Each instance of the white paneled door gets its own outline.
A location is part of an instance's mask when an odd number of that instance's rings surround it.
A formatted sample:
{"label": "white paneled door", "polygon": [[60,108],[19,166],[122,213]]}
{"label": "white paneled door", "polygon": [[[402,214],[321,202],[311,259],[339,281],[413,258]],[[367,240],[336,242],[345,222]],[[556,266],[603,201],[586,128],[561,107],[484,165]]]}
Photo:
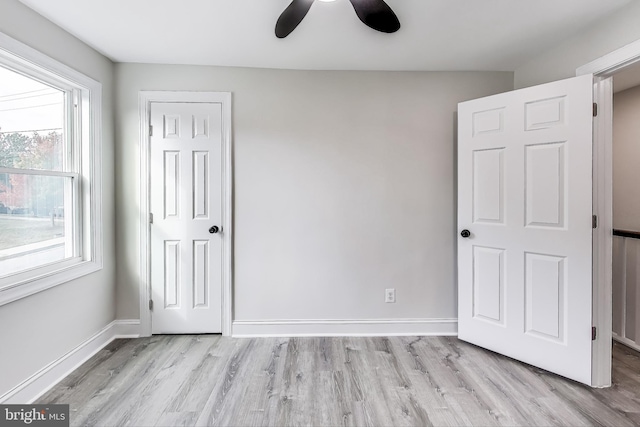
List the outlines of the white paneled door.
{"label": "white paneled door", "polygon": [[458,191],[458,224],[459,338],[494,351],[586,384],[591,384],[592,340],[592,76],[588,75],[466,102],[459,104]]}
{"label": "white paneled door", "polygon": [[222,210],[222,107],[220,103],[155,103],[151,104],[150,169],[150,199],[152,216],[151,235],[151,284],[153,305],[152,316],[152,330],[153,334],[170,333],[221,333],[222,255],[223,232],[221,228]]}

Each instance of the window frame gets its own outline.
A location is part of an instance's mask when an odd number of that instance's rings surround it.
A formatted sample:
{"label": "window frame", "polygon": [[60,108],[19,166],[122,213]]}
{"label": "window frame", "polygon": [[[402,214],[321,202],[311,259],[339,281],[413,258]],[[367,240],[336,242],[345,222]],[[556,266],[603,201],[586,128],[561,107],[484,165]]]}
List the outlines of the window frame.
{"label": "window frame", "polygon": [[[28,46],[0,32],[0,64],[21,73],[69,92],[70,113],[67,122],[67,129],[75,135],[68,146],[73,152],[71,168],[77,176],[73,184],[77,186],[77,201],[75,201],[74,223],[76,227],[74,238],[76,246],[80,252],[78,256],[13,274],[0,279],[0,306],[98,271],[103,268],[102,180],[101,156],[102,120],[102,84],[91,78]],[[48,171],[42,171],[42,175],[48,175]]]}

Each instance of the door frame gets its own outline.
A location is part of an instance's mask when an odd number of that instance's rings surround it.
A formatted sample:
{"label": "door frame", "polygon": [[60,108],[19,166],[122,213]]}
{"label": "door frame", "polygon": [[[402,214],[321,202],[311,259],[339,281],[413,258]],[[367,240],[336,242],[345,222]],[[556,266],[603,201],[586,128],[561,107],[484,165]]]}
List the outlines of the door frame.
{"label": "door frame", "polygon": [[611,352],[612,332],[612,277],[613,211],[612,188],[613,174],[612,149],[613,139],[613,91],[612,76],[617,72],[640,61],[640,39],[630,44],[609,53],[576,69],[576,75],[594,74],[594,102],[598,104],[598,115],[594,118],[593,139],[593,214],[598,216],[598,226],[593,232],[593,324],[597,329],[597,338],[592,345],[592,384],[596,387],[606,387],[611,385],[611,372],[612,356]]}
{"label": "door frame", "polygon": [[232,324],[233,275],[233,226],[233,191],[231,109],[232,97],[230,92],[155,91],[139,91],[140,153],[140,183],[139,187],[140,201],[139,236],[140,258],[140,337],[150,336],[152,332],[152,322],[149,304],[151,293],[151,281],[150,258],[151,244],[150,203],[150,134],[151,104],[160,102],[167,103],[220,103],[222,108],[222,228],[224,232],[222,246],[222,336],[230,336]]}

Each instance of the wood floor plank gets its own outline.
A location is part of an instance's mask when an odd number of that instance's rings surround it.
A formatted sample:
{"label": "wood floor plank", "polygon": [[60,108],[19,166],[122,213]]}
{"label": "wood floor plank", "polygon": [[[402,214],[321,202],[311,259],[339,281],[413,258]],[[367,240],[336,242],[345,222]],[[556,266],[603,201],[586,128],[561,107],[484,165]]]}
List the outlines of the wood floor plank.
{"label": "wood floor plank", "polygon": [[157,421],[155,425],[157,427],[175,427],[192,426],[196,421],[199,413],[195,412],[163,412],[159,419]]}
{"label": "wood floor plank", "polygon": [[543,384],[529,370],[523,369],[524,365],[503,357],[499,357],[494,353],[483,350],[466,343],[457,340],[447,339],[447,346],[455,348],[457,353],[463,353],[467,356],[458,359],[464,376],[468,377],[478,395],[486,395],[499,424],[504,425],[546,425],[553,424],[553,417],[549,417],[534,400],[537,397],[545,395]]}
{"label": "wood floor plank", "polygon": [[429,366],[433,361],[432,355],[425,352],[424,345],[422,337],[408,337],[400,339],[406,351],[406,364],[412,369],[409,375],[412,380],[416,395],[420,396],[423,407],[427,408],[430,420],[436,425],[464,425],[465,421],[460,415],[460,411],[450,407],[434,375],[434,370]]}
{"label": "wood floor plank", "polygon": [[106,426],[413,426],[529,426],[589,426],[593,425],[622,426],[640,425],[640,354],[616,343],[613,348],[613,388],[593,389],[450,337],[371,337],[239,339],[205,336],[160,336],[131,340],[116,340],[75,371],[42,397],[38,403],[70,403],[71,425]]}
{"label": "wood floor plank", "polygon": [[[176,359],[180,358],[180,352],[191,344],[193,338],[185,336],[163,338],[164,346],[159,348],[156,352],[148,352],[139,356],[138,368],[134,375],[122,376],[117,389],[122,393],[108,401],[107,405],[102,405],[99,418],[90,416],[86,419],[85,424],[94,425],[134,425],[131,420],[140,420],[140,412],[150,414],[154,419],[156,414],[150,410],[154,401],[145,398],[157,380],[158,376],[162,376],[163,371],[173,364],[177,363]],[[156,420],[151,418],[147,423],[152,426]],[[165,390],[160,390],[165,394]]]}
{"label": "wood floor plank", "polygon": [[263,406],[265,410],[263,416],[261,425],[266,426],[275,425],[281,393],[284,387],[284,375],[286,359],[286,355],[288,350],[289,339],[275,341],[271,346],[271,353],[264,364],[264,369],[268,379],[265,389],[265,394],[263,398]]}
{"label": "wood floor plank", "polygon": [[199,378],[207,369],[211,369],[216,360],[211,354],[210,349],[218,344],[221,338],[217,336],[205,336],[187,337],[180,348],[165,364],[152,381],[150,381],[131,406],[131,414],[126,416],[126,422],[131,425],[141,425],[145,423],[156,424],[165,412],[169,413],[176,412],[180,407],[181,399],[185,399],[187,395],[199,386]]}
{"label": "wood floor plank", "polygon": [[343,357],[344,371],[347,387],[347,392],[351,400],[357,402],[362,402],[358,409],[362,411],[362,416],[374,425],[393,425],[393,417],[389,408],[388,402],[384,401],[384,395],[383,390],[376,378],[376,366],[371,364],[366,354],[367,350],[367,342],[365,338],[358,338],[348,337],[343,339],[344,346]]}
{"label": "wood floor plank", "polygon": [[[67,401],[70,405],[70,415],[71,423],[75,425],[117,425],[116,420],[112,418],[117,416],[128,408],[129,399],[138,394],[141,384],[149,381],[164,362],[168,358],[179,348],[181,342],[170,337],[152,337],[133,342],[134,348],[131,357],[116,366],[112,364],[101,367],[96,373],[104,379],[99,387],[92,391],[84,387],[82,388],[86,396],[80,399]],[[87,370],[89,377],[93,377],[90,370]]]}
{"label": "wood floor plank", "polygon": [[220,424],[235,423],[245,426],[254,426],[269,425],[269,420],[272,416],[274,406],[270,404],[278,398],[274,394],[274,390],[277,386],[276,379],[277,373],[282,371],[280,358],[286,349],[286,340],[269,338],[257,341],[252,353],[254,357],[250,360],[244,383],[244,389],[240,390],[243,409],[242,411],[235,411],[235,418],[226,418],[222,416]]}
{"label": "wood floor plank", "polygon": [[375,352],[374,357],[379,362],[375,364],[375,372],[385,401],[390,409],[395,425],[405,425],[410,426],[415,425],[432,426],[433,424],[424,408],[415,398],[415,387],[406,367],[411,365],[402,364],[403,350],[393,345],[390,338],[372,338],[375,344]]}
{"label": "wood floor plank", "polygon": [[[196,423],[199,426],[204,426],[225,425],[220,422],[225,415],[232,414],[233,407],[237,407],[243,403],[239,391],[242,390],[242,381],[248,368],[247,360],[251,358],[251,352],[257,341],[250,339],[240,339],[229,342],[235,347],[206,403],[202,412]],[[229,407],[229,412],[224,411]]]}
{"label": "wood floor plank", "polygon": [[146,340],[115,340],[82,365],[75,371],[76,375],[71,375],[64,379],[54,388],[41,398],[46,399],[49,403],[68,402],[72,401],[83,407],[87,401],[95,396],[105,392],[121,371],[133,368],[131,362],[150,345],[154,345],[162,340],[161,336]]}
{"label": "wood floor plank", "polygon": [[602,403],[596,392],[583,385],[574,382],[540,370],[540,375],[554,387],[554,393],[557,397],[556,401],[560,402],[564,401],[565,405],[577,412],[588,420],[587,424],[594,425],[632,426],[633,425],[625,415],[624,412],[618,411]]}
{"label": "wood floor plank", "polygon": [[500,425],[499,419],[495,413],[485,400],[485,396],[478,395],[469,383],[469,379],[461,373],[458,359],[462,356],[459,348],[451,348],[446,338],[435,340],[427,340],[426,343],[428,347],[436,356],[439,363],[435,365],[434,369],[437,373],[442,385],[441,388],[445,394],[445,397],[448,402],[453,402],[460,406],[466,417],[471,425],[483,425],[487,426]]}

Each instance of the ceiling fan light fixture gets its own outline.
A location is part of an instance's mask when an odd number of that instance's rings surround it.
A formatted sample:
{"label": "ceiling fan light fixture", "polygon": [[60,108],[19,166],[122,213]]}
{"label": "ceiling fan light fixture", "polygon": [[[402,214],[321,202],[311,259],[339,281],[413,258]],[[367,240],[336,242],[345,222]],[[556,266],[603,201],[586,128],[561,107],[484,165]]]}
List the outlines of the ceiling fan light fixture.
{"label": "ceiling fan light fixture", "polygon": [[[359,19],[367,26],[375,30],[386,33],[392,33],[398,31],[400,27],[400,23],[397,17],[391,8],[386,4],[384,0],[349,0],[353,7]],[[292,0],[288,7],[281,14],[276,23],[275,33],[278,38],[283,38],[290,34],[298,25],[306,15],[315,0]],[[318,0],[324,2],[332,2],[336,0]]]}

